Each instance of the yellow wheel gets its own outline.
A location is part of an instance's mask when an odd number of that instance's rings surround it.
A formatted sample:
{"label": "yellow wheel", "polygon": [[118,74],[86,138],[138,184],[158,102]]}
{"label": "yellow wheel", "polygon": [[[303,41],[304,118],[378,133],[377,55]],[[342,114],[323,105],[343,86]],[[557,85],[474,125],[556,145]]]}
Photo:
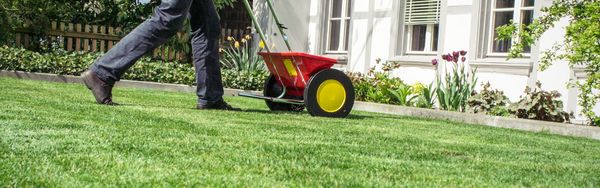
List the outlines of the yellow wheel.
{"label": "yellow wheel", "polygon": [[343,106],[345,102],[347,95],[345,89],[342,84],[338,80],[330,79],[325,81],[320,84],[317,90],[317,103],[322,110],[326,112],[332,113],[340,110]]}
{"label": "yellow wheel", "polygon": [[346,117],[350,112],[353,106],[355,94],[354,89],[350,80],[343,72],[333,69],[328,69],[319,72],[313,76],[311,78],[304,92],[304,96],[306,108],[310,114],[314,116],[335,117]]}

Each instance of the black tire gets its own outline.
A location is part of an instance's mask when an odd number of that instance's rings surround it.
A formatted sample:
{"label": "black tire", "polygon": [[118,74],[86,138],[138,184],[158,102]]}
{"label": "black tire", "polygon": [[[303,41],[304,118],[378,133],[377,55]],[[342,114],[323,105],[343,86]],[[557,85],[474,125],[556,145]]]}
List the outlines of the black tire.
{"label": "black tire", "polygon": [[[342,118],[347,116],[351,111],[354,105],[355,93],[351,80],[341,71],[333,69],[327,69],[319,72],[312,76],[304,92],[304,98],[307,111],[313,116],[331,117]],[[339,90],[335,90],[340,92],[342,88],[346,95],[339,94],[338,96],[344,96],[343,100],[337,97],[332,94],[334,100],[332,100],[333,108],[329,109],[326,109],[319,104],[318,99],[319,87],[327,81],[329,83],[335,83],[333,87]],[[322,87],[327,88],[327,84]],[[325,101],[329,100],[323,99]],[[327,91],[325,90],[321,92]]]}
{"label": "black tire", "polygon": [[[274,75],[270,75],[265,82],[264,87],[263,94],[267,97],[279,97],[282,92],[283,92],[283,88],[279,82],[277,82],[276,78]],[[304,110],[304,105],[299,105],[273,102],[269,100],[265,100],[265,102],[268,107],[271,111],[283,111],[300,112]],[[299,99],[296,97],[288,96],[284,96],[284,98],[293,99]],[[301,98],[298,100],[302,100]]]}

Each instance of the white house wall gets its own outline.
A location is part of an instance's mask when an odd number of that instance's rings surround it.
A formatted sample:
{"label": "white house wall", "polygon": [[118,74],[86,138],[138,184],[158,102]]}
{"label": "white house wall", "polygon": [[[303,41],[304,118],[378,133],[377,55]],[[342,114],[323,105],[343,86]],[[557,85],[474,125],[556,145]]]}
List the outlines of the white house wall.
{"label": "white house wall", "polygon": [[370,1],[353,1],[353,10],[351,24],[351,28],[350,35],[351,35],[349,51],[350,51],[349,56],[347,68],[346,70],[353,72],[363,72],[365,67],[369,66],[368,47],[372,42],[372,35],[367,35],[373,29],[369,27],[370,23],[371,23],[367,15],[368,15],[372,12],[371,3]]}
{"label": "white house wall", "polygon": [[[309,48],[309,40],[307,31],[309,26],[309,22],[310,18],[309,14],[310,8],[310,1],[306,0],[297,0],[293,1],[287,0],[273,0],[273,5],[280,21],[288,29],[284,31],[287,33],[289,43],[293,51],[298,51],[307,52]],[[269,41],[271,47],[273,47],[276,52],[288,51],[275,22],[267,7],[265,0],[254,0],[254,6],[255,14],[259,20],[263,29]]]}
{"label": "white house wall", "polygon": [[349,50],[349,62],[347,70],[353,72],[367,72],[375,63],[377,59],[381,59],[384,62],[390,59],[390,45],[394,42],[390,40],[390,34],[393,29],[393,23],[392,16],[396,14],[393,10],[394,0],[374,0],[372,1],[353,1],[356,10],[352,13],[351,37],[351,46]]}
{"label": "white house wall", "polygon": [[318,44],[318,39],[320,36],[318,31],[322,30],[321,27],[321,18],[320,13],[321,13],[320,9],[321,5],[320,0],[310,0],[309,20],[308,27],[303,31],[307,33],[308,48],[306,52],[314,54],[318,54],[317,50],[319,43]]}
{"label": "white house wall", "polygon": [[[557,61],[545,71],[539,71],[537,74],[537,79],[542,85],[542,89],[547,90],[557,90],[562,94],[561,99],[562,101],[573,102],[577,101],[568,101],[569,94],[567,86],[570,80],[571,75],[571,71],[568,63],[564,61]],[[546,33],[544,33],[539,43],[540,52],[553,48],[551,47],[556,43],[560,43],[564,42],[565,31],[563,28],[568,25],[568,19],[562,19],[556,24],[554,28],[549,29]]]}

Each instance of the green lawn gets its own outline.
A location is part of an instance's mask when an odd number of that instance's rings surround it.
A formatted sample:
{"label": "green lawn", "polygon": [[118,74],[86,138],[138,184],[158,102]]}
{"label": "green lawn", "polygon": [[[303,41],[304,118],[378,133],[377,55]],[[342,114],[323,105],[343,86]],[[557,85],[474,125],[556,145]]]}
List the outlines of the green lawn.
{"label": "green lawn", "polygon": [[600,187],[600,142],[593,140],[503,129],[407,117],[358,112],[353,112],[348,119],[311,118],[307,113],[273,113],[268,111],[262,101],[235,97],[226,99],[235,106],[242,107],[245,112],[195,111],[195,94],[116,88],[115,100],[125,105],[115,107],[95,105],[89,92],[81,85],[51,83],[0,78],[0,187],[26,185],[80,187],[85,185],[100,186],[189,186],[193,185],[257,187],[336,186],[451,186],[486,187],[507,186]]}

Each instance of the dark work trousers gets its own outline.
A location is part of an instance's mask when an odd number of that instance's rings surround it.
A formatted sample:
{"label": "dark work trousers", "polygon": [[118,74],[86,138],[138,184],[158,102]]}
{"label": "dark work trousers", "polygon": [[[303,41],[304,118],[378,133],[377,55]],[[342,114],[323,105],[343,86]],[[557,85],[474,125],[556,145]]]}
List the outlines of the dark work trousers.
{"label": "dark work trousers", "polygon": [[155,9],[152,17],[141,24],[119,42],[103,56],[96,60],[90,69],[95,73],[103,80],[109,84],[113,84],[118,81],[125,71],[135,64],[138,59],[166,42],[180,30],[183,26],[184,22],[190,14],[191,31],[191,42],[197,85],[198,104],[203,105],[222,100],[223,90],[219,58],[218,52],[219,48],[218,42],[220,33],[220,25],[218,16],[212,0],[162,0],[161,4]]}

